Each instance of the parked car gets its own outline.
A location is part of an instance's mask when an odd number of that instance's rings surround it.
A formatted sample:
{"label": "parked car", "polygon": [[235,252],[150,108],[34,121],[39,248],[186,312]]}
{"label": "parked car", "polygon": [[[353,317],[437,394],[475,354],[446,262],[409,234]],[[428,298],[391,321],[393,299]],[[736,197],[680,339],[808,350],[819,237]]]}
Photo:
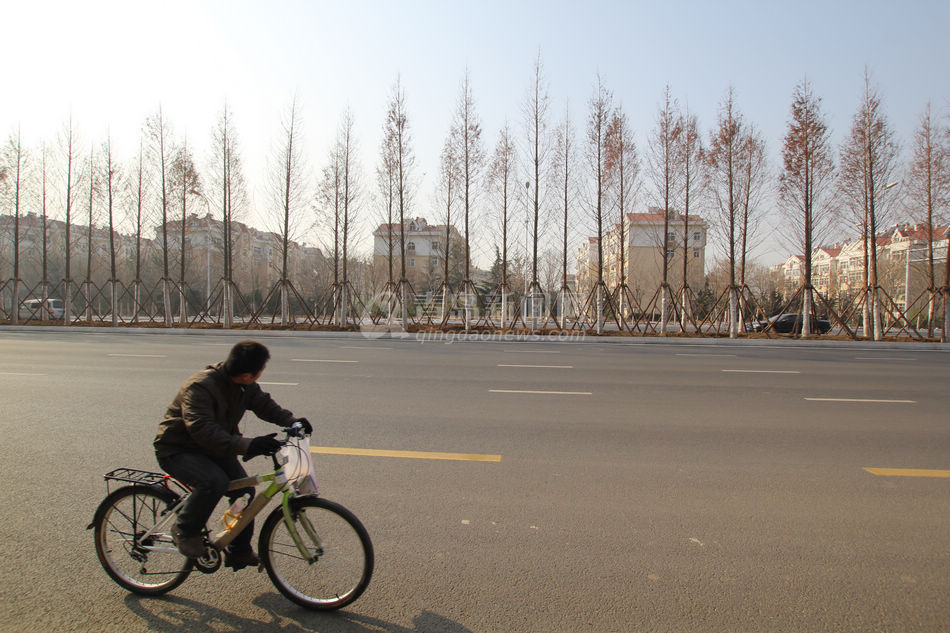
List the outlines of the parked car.
{"label": "parked car", "polygon": [[[801,314],[797,313],[784,313],[773,316],[766,321],[754,321],[749,324],[749,330],[759,332],[763,331],[770,326],[770,331],[787,334],[790,333],[800,334],[802,332],[803,318]],[[814,334],[826,334],[832,326],[828,320],[819,318],[812,315],[811,320],[811,332]]]}
{"label": "parked car", "polygon": [[25,299],[20,305],[19,310],[19,320],[26,320],[34,319],[43,320],[53,320],[62,319],[64,315],[64,304],[62,300],[49,298],[45,299],[45,307],[43,299]]}

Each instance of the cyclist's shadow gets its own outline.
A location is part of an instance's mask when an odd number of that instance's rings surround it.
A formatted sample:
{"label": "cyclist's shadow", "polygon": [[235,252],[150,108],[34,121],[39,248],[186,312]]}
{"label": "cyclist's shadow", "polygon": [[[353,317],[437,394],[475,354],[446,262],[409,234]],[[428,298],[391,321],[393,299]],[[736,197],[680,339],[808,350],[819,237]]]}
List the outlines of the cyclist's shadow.
{"label": "cyclist's shadow", "polygon": [[413,628],[407,628],[393,623],[343,610],[329,613],[312,612],[292,604],[277,593],[268,593],[256,598],[251,602],[267,614],[261,619],[245,618],[209,605],[178,596],[146,597],[129,594],[124,598],[128,609],[148,625],[147,630],[159,633],[177,633],[184,630],[193,633],[263,633],[272,631],[282,633],[471,633],[469,629],[436,613],[424,611],[413,620]]}

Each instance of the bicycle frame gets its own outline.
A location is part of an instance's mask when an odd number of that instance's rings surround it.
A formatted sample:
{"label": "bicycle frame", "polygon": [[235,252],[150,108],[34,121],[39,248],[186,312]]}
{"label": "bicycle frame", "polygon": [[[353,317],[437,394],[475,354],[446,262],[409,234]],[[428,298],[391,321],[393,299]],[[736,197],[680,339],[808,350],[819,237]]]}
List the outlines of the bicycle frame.
{"label": "bicycle frame", "polygon": [[[302,557],[311,564],[317,560],[317,556],[312,555],[295,526],[291,504],[291,500],[298,496],[289,485],[289,480],[284,471],[284,464],[278,463],[275,457],[276,471],[233,480],[229,484],[228,491],[258,486],[269,481],[269,486],[254,497],[252,501],[242,513],[239,520],[233,527],[218,535],[209,535],[209,542],[216,550],[224,550],[256,517],[269,503],[273,498],[282,492],[281,508],[286,527]],[[144,542],[149,537],[170,531],[170,523],[177,515],[186,500],[190,496],[190,492],[184,495],[170,508],[163,513],[163,518],[138,538]],[[307,535],[317,547],[317,551],[322,550],[322,542],[309,520],[303,517],[302,524]],[[145,545],[141,548],[148,551],[178,551],[175,546]],[[165,475],[159,484],[170,490],[169,481],[178,481]]]}
{"label": "bicycle frame", "polygon": [[217,549],[221,550],[227,547],[246,527],[268,504],[272,498],[282,491],[285,493],[285,499],[294,495],[287,487],[288,479],[284,473],[282,464],[278,469],[272,473],[253,476],[232,481],[227,489],[231,491],[258,485],[269,481],[270,485],[263,491],[255,496],[249,505],[245,508],[236,524],[221,535],[213,536],[209,539],[212,545]]}
{"label": "bicycle frame", "polygon": [[[211,544],[217,549],[222,550],[230,544],[277,494],[283,492],[281,507],[286,527],[302,557],[311,564],[318,559],[308,550],[295,526],[291,501],[296,495],[288,485],[289,480],[284,471],[284,464],[273,458],[278,469],[271,473],[253,476],[232,481],[229,485],[228,491],[236,490],[269,482],[271,483],[261,494],[257,494],[245,510],[236,524],[229,530],[218,536],[211,539]],[[309,538],[314,542],[318,551],[322,549],[322,542],[308,519],[304,516],[301,522]]]}

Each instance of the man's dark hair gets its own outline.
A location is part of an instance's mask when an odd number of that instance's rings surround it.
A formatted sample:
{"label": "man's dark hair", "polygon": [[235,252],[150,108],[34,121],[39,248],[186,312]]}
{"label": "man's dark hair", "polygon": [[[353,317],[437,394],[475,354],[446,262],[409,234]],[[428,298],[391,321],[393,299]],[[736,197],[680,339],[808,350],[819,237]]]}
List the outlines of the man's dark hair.
{"label": "man's dark hair", "polygon": [[270,357],[267,347],[257,341],[247,340],[238,343],[232,348],[224,364],[224,368],[227,374],[232,377],[247,373],[257,375],[264,367]]}

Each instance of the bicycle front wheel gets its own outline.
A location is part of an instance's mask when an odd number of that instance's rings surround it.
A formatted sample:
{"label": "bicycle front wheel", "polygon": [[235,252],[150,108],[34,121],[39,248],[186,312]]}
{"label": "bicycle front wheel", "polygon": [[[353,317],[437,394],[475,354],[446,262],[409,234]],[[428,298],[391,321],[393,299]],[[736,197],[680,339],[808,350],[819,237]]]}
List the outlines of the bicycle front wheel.
{"label": "bicycle front wheel", "polygon": [[112,492],[99,506],[94,519],[96,553],[102,566],[112,579],[127,590],[144,595],[160,595],[174,589],[188,577],[193,565],[192,561],[179,553],[170,535],[171,518],[158,530],[153,528],[165,519],[167,513],[178,499],[174,494],[159,488],[143,486],[127,486]]}
{"label": "bicycle front wheel", "polygon": [[350,604],[364,592],[370,581],[374,565],[373,547],[365,527],[351,512],[339,504],[316,497],[299,497],[291,500],[293,528],[300,541],[298,545],[281,509],[275,510],[267,519],[260,533],[259,550],[262,561],[273,583],[285,597],[304,607],[317,610],[334,610]]}

